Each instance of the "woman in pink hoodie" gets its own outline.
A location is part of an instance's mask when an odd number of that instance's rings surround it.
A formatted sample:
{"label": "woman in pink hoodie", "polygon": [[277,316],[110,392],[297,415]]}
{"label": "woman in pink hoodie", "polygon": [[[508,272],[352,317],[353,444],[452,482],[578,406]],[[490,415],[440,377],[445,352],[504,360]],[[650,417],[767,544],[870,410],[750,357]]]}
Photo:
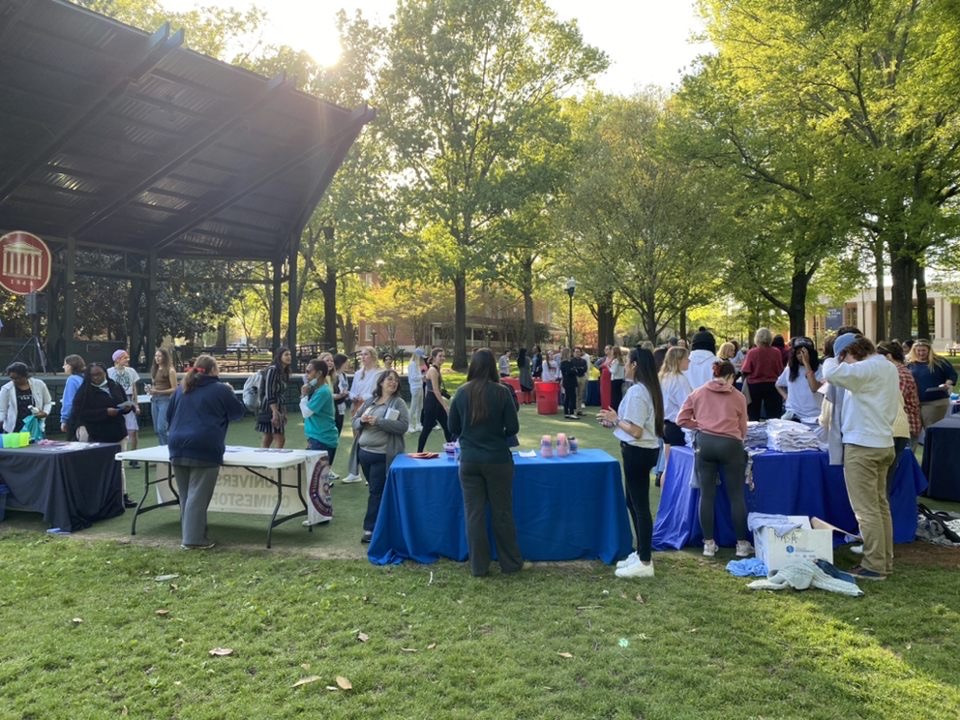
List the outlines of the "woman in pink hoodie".
{"label": "woman in pink hoodie", "polygon": [[695,481],[700,484],[699,518],[704,540],[703,556],[713,557],[718,549],[714,537],[714,510],[720,467],[724,470],[726,492],[730,503],[733,525],[737,538],[736,557],[747,557],[753,553],[753,548],[747,537],[746,511],[744,495],[746,456],[743,443],[747,429],[747,406],[745,397],[732,386],[736,373],[730,360],[717,360],[712,367],[713,378],[688,396],[677,416],[677,425],[698,431],[695,443]]}

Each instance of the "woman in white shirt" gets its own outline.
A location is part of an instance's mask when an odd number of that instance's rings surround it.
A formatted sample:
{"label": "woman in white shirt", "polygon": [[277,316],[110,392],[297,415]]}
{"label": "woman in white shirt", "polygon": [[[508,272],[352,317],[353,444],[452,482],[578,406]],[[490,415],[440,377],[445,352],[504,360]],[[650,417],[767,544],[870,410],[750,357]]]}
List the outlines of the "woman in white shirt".
{"label": "woman in white shirt", "polygon": [[[139,373],[134,369],[129,367],[130,357],[127,351],[123,349],[118,349],[113,353],[112,358],[114,365],[107,370],[107,376],[119,384],[124,391],[133,406],[133,411],[124,415],[127,432],[127,438],[123,446],[123,450],[136,450],[138,446],[138,435],[139,427],[137,417],[140,413],[137,384],[140,379]],[[131,467],[139,467],[139,462],[133,460],[130,464]]]}
{"label": "woman in white shirt", "polygon": [[409,413],[409,433],[418,432],[422,429],[421,420],[424,399],[423,388],[423,374],[422,366],[425,354],[419,347],[413,351],[408,367],[407,374],[411,398]]}
{"label": "woman in white shirt", "polygon": [[[664,411],[664,428],[663,432],[664,450],[664,473],[669,457],[670,447],[686,445],[683,429],[676,424],[677,416],[686,399],[693,389],[686,373],[690,363],[688,349],[677,346],[668,349],[661,367],[659,378],[663,395]],[[661,483],[662,473],[657,476],[657,485]]]}
{"label": "woman in white shirt", "polygon": [[622,349],[618,346],[612,346],[610,355],[607,367],[610,373],[611,383],[611,407],[618,407],[623,397],[623,390],[625,375],[625,367]]}
{"label": "woman in white shirt", "polygon": [[823,376],[817,352],[812,339],[805,337],[800,337],[792,339],[789,362],[776,382],[776,388],[785,401],[785,412],[781,419],[799,421],[806,419],[819,417],[821,409],[821,396],[818,392],[823,380]]}
{"label": "woman in white shirt", "polygon": [[654,569],[651,558],[653,525],[649,500],[649,480],[652,469],[656,466],[659,454],[659,442],[663,432],[664,412],[663,399],[656,372],[656,365],[652,352],[641,348],[631,349],[625,371],[633,382],[616,411],[609,408],[600,411],[596,417],[604,426],[614,428],[614,436],[620,441],[627,494],[627,506],[634,525],[637,548],[626,560],[619,562],[615,573],[616,577],[654,577]]}

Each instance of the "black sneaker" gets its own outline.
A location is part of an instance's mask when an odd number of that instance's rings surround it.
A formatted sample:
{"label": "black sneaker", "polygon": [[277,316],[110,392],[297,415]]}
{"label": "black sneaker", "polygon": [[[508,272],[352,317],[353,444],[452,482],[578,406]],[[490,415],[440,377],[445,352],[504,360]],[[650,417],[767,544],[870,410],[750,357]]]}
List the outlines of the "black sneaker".
{"label": "black sneaker", "polygon": [[124,494],[123,499],[123,503],[125,508],[135,508],[139,505],[136,501],[132,500],[128,494]]}
{"label": "black sneaker", "polygon": [[370,544],[372,537],[372,531],[364,531],[362,536],[360,542],[364,544]]}

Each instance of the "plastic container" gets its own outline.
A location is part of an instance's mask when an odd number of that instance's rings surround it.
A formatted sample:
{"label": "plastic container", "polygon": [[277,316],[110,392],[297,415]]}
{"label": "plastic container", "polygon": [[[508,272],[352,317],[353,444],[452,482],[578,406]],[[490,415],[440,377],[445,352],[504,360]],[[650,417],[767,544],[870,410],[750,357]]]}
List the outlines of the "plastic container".
{"label": "plastic container", "polygon": [[578,441],[576,437],[570,436],[568,439],[570,453],[574,454],[578,452]]}
{"label": "plastic container", "polygon": [[557,457],[566,457],[571,453],[567,436],[563,433],[558,433],[557,438]]}
{"label": "plastic container", "polygon": [[30,443],[31,437],[30,432],[20,432],[18,440],[18,447],[28,447]]}
{"label": "plastic container", "polygon": [[557,413],[558,409],[558,384],[554,382],[549,382],[535,381],[534,388],[538,415],[553,415]]}
{"label": "plastic container", "polygon": [[3,448],[8,449],[19,447],[19,433],[5,433],[1,435]]}
{"label": "plastic container", "polygon": [[550,435],[543,435],[541,441],[541,457],[546,458],[553,457],[553,442]]}

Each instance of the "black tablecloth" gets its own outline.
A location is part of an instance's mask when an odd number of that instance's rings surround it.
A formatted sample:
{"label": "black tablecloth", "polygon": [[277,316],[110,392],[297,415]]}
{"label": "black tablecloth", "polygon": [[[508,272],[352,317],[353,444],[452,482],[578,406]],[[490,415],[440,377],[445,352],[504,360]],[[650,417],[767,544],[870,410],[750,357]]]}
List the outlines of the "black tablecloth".
{"label": "black tablecloth", "polygon": [[113,459],[120,447],[115,444],[92,444],[80,449],[57,449],[53,447],[33,446],[17,449],[0,450],[0,481],[9,486],[8,507],[20,508],[41,513],[50,527],[73,531],[84,529],[96,521],[117,516],[124,513],[120,464]]}
{"label": "black tablecloth", "polygon": [[960,501],[960,415],[951,415],[926,429],[922,465],[922,469],[928,481],[927,495],[931,498],[954,501]]}

